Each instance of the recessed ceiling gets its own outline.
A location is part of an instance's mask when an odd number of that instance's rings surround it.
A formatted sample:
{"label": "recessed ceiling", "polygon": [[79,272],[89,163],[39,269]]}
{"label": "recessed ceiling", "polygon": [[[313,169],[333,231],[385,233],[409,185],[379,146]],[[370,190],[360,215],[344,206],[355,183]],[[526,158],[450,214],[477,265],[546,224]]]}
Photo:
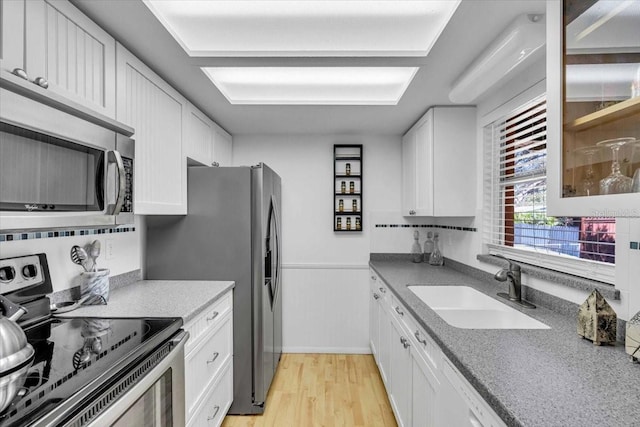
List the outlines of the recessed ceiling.
{"label": "recessed ceiling", "polygon": [[[477,0],[461,2],[427,57],[336,57],[332,58],[224,57],[190,57],[145,4],[140,0],[69,0],[212,119],[232,134],[369,134],[398,135],[407,131],[431,105],[451,105],[448,95],[454,81],[475,57],[489,45],[503,29],[519,15],[525,13],[545,13],[545,0]],[[381,66],[420,67],[398,104],[369,106],[345,105],[249,105],[231,104],[202,71],[201,67],[260,67],[285,66]],[[544,74],[544,60],[532,67],[528,67],[536,76]]]}
{"label": "recessed ceiling", "polygon": [[208,67],[203,70],[228,100],[232,104],[287,105],[396,105],[402,96],[418,69],[417,67]]}
{"label": "recessed ceiling", "polygon": [[460,3],[460,0],[396,1],[259,1],[143,0],[146,5],[190,56],[225,57],[255,57],[326,56],[333,57],[356,56],[426,56]]}

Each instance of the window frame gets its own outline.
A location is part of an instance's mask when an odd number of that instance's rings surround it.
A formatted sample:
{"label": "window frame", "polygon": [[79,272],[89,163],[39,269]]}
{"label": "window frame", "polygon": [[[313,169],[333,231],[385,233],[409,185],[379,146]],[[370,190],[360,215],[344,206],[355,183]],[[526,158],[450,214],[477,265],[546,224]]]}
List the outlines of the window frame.
{"label": "window frame", "polygon": [[[496,225],[495,209],[499,204],[495,197],[499,193],[492,190],[487,191],[487,180],[490,180],[489,188],[493,189],[497,182],[497,172],[493,170],[494,166],[494,160],[491,152],[487,153],[486,128],[490,125],[526,104],[546,95],[546,80],[541,80],[523,92],[500,105],[480,118],[478,122],[482,143],[483,156],[482,160],[483,202],[482,210],[483,218],[483,253],[495,255],[499,254],[511,259],[543,268],[572,275],[615,285],[615,264],[582,259],[556,253],[550,254],[540,250],[509,247],[490,242]],[[555,141],[547,141],[547,148]],[[545,175],[545,179],[548,180],[548,171]]]}

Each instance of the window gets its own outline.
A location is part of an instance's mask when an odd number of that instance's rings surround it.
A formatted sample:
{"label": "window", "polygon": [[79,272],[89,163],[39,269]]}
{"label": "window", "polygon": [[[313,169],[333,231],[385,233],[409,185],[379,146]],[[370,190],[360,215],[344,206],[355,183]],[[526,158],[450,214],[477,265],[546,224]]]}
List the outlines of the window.
{"label": "window", "polygon": [[484,178],[485,212],[485,241],[488,245],[491,253],[499,253],[520,261],[606,282],[613,283],[615,256],[615,218],[551,217],[546,215],[546,159],[547,151],[546,128],[546,101],[544,96],[540,96],[499,118],[484,128],[485,174]]}

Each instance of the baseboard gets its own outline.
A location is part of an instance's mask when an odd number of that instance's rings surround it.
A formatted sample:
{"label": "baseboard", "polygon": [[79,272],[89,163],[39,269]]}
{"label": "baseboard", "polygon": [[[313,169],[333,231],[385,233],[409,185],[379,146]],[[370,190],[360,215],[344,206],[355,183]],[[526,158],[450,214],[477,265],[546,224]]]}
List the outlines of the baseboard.
{"label": "baseboard", "polygon": [[315,353],[338,354],[371,354],[371,349],[368,347],[294,347],[283,347],[283,353]]}

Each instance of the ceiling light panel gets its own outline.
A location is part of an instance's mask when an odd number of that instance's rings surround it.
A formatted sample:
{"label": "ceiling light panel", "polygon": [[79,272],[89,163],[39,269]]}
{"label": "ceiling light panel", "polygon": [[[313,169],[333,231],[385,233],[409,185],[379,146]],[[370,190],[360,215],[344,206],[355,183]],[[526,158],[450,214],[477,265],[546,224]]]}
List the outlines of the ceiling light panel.
{"label": "ceiling light panel", "polygon": [[418,69],[417,67],[211,67],[202,69],[228,100],[232,104],[287,105],[396,105],[404,93]]}
{"label": "ceiling light panel", "polygon": [[242,1],[144,0],[144,2],[190,56],[257,57],[324,56],[426,56],[459,5],[460,0],[394,1]]}

